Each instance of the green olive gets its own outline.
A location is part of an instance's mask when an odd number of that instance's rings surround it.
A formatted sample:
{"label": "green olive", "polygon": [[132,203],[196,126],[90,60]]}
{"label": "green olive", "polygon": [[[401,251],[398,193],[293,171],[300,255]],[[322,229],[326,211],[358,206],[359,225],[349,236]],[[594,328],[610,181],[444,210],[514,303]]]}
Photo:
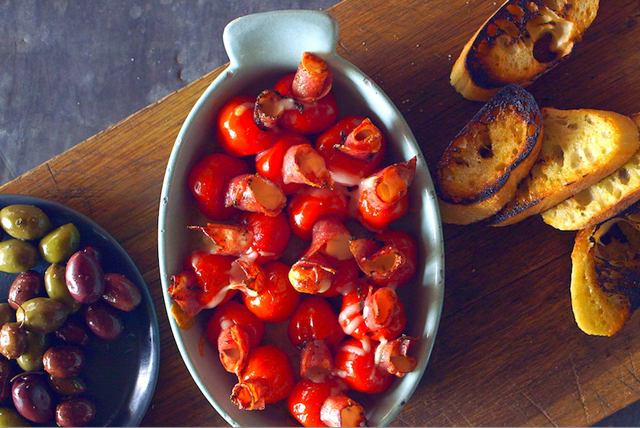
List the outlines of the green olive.
{"label": "green olive", "polygon": [[12,322],[10,323],[4,324],[0,330],[0,353],[8,359],[14,359],[19,357],[26,350],[27,344],[27,332],[19,322]]}
{"label": "green olive", "polygon": [[11,408],[7,407],[0,407],[0,427],[29,427],[30,425],[27,420],[20,415],[17,411]]}
{"label": "green olive", "polygon": [[67,309],[70,314],[76,313],[81,308],[82,304],[74,299],[71,295],[67,287],[65,277],[65,266],[55,263],[49,266],[45,271],[44,276],[44,283],[47,294],[50,298],[63,304]]}
{"label": "green olive", "polygon": [[51,227],[50,221],[47,215],[38,207],[31,205],[11,205],[0,210],[0,223],[5,231],[12,237],[22,240],[30,240],[42,238],[48,232]]}
{"label": "green olive", "polygon": [[58,263],[66,261],[72,254],[76,252],[80,244],[80,233],[76,226],[72,223],[68,223],[50,232],[40,241],[39,248],[43,259],[50,263]]}
{"label": "green olive", "polygon": [[7,323],[15,321],[15,311],[12,309],[8,303],[0,303],[0,325],[3,325]]}
{"label": "green olive", "polygon": [[29,243],[16,239],[10,239],[0,242],[0,271],[11,273],[16,273],[25,272],[33,268],[37,264],[39,256],[36,248]]}
{"label": "green olive", "polygon": [[25,302],[20,306],[16,312],[16,318],[17,322],[23,322],[26,329],[30,331],[45,334],[50,333],[58,329],[66,320],[68,313],[67,308],[61,303],[50,298],[36,297]]}
{"label": "green olive", "polygon": [[26,351],[16,360],[19,366],[25,371],[36,371],[44,369],[43,360],[43,356],[48,346],[48,338],[46,335],[29,331],[27,334],[27,344]]}

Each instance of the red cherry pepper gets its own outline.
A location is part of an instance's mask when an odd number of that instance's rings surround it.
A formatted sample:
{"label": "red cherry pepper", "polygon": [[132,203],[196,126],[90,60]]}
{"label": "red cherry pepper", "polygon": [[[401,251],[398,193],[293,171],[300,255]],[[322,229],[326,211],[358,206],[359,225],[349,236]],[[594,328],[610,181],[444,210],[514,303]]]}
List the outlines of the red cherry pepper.
{"label": "red cherry pepper", "polygon": [[222,108],[218,116],[217,136],[218,142],[224,151],[229,154],[235,156],[243,156],[252,155],[268,149],[274,145],[281,136],[281,133],[276,129],[270,129],[266,131],[259,128],[254,121],[254,110],[255,98],[250,96],[241,95],[231,98]]}
{"label": "red cherry pepper", "polygon": [[234,208],[225,206],[225,194],[227,190],[227,184],[234,177],[243,174],[249,173],[249,166],[242,160],[225,154],[217,153],[205,157],[190,170],[188,180],[188,185],[191,192],[195,198],[199,209],[204,215],[213,220],[218,221],[226,220],[239,211]]}
{"label": "red cherry pepper", "polygon": [[254,348],[258,346],[264,336],[265,326],[264,321],[261,320],[244,305],[236,300],[232,300],[219,306],[215,309],[206,326],[206,336],[211,344],[216,345],[220,333],[233,325],[237,325],[243,328],[249,335],[251,348]]}
{"label": "red cherry pepper", "polygon": [[375,235],[374,238],[382,242],[386,245],[396,249],[403,254],[405,261],[403,265],[390,275],[385,278],[379,279],[370,279],[371,283],[378,286],[387,286],[395,288],[403,285],[409,281],[415,273],[418,260],[418,249],[415,239],[408,233],[404,231],[387,229]]}
{"label": "red cherry pepper", "polygon": [[[338,109],[334,93],[330,92],[318,100],[312,101],[300,100],[301,109],[294,108],[286,109],[279,119],[277,124],[284,129],[306,135],[317,134],[322,132],[331,126],[336,121],[338,114]],[[284,77],[275,85],[274,89],[284,96],[289,97],[293,96],[291,87],[294,77],[294,73]]]}
{"label": "red cherry pepper", "polygon": [[265,345],[254,349],[249,355],[246,365],[239,377],[239,381],[234,387],[230,399],[242,410],[263,410],[266,404],[277,402],[287,397],[293,388],[295,381],[295,373],[288,356],[285,352],[275,346]]}
{"label": "red cherry pepper", "polygon": [[384,287],[376,289],[363,283],[343,297],[342,307],[338,319],[340,325],[345,333],[353,337],[368,343],[370,339],[377,340],[390,340],[400,336],[406,325],[406,317],[402,303],[393,289],[389,287]]}
{"label": "red cherry pepper", "polygon": [[261,264],[267,261],[279,259],[285,250],[289,242],[291,235],[291,229],[286,215],[282,212],[278,216],[272,217],[259,213],[245,213],[240,218],[240,223],[247,226],[253,232],[253,239],[249,250],[246,255],[248,258],[253,259],[256,263]]}
{"label": "red cherry pepper", "polygon": [[357,204],[357,213],[359,221],[367,228],[374,231],[380,231],[386,228],[389,224],[403,216],[408,209],[409,201],[408,188],[414,177],[416,166],[416,156],[409,161],[391,165],[383,169],[361,181],[357,191],[358,195],[354,200]]}
{"label": "red cherry pepper", "polygon": [[348,338],[339,347],[335,354],[334,363],[336,369],[336,373],[348,384],[349,388],[365,393],[379,393],[388,389],[392,384],[395,377],[379,366],[375,360],[375,346],[365,351],[361,342],[354,338]]}
{"label": "red cherry pepper", "polygon": [[313,339],[321,339],[326,340],[327,344],[334,349],[344,337],[344,333],[338,322],[338,317],[326,299],[318,296],[310,295],[302,301],[292,316],[288,326],[288,334],[290,342],[296,347],[301,348],[305,341]]}
{"label": "red cherry pepper", "polygon": [[368,293],[364,303],[363,316],[366,326],[370,331],[371,338],[378,341],[383,340],[391,340],[397,338],[402,332],[406,326],[406,317],[403,304],[393,289],[389,287],[383,287],[375,289],[369,285]]}
{"label": "red cherry pepper", "polygon": [[245,258],[258,264],[279,258],[287,247],[291,236],[291,230],[286,215],[282,212],[276,216],[271,216],[261,213],[242,213],[237,224],[224,224],[210,223],[205,227],[195,226],[191,228],[202,232],[210,238],[215,245],[210,251],[215,254],[228,255]]}
{"label": "red cherry pepper", "polygon": [[236,290],[231,290],[229,286],[230,282],[229,272],[234,261],[233,257],[197,252],[190,259],[202,291],[198,299],[199,302],[203,308],[210,309],[215,307],[228,301],[236,294]]}
{"label": "red cherry pepper", "polygon": [[189,329],[193,324],[192,318],[203,309],[210,309],[231,299],[238,291],[230,289],[230,281],[229,272],[233,258],[206,253],[202,251],[195,251],[186,258],[185,263],[188,267],[179,274],[171,277],[171,285],[168,291],[174,302],[171,310],[175,319],[182,328]]}
{"label": "red cherry pepper", "polygon": [[341,308],[338,318],[338,322],[344,333],[360,340],[368,340],[369,330],[365,323],[362,312],[367,289],[365,284],[359,284],[348,293],[343,296]]}
{"label": "red cherry pepper", "polygon": [[325,159],[326,166],[335,182],[348,186],[358,185],[360,181],[370,175],[381,165],[386,149],[386,140],[382,137],[379,150],[366,159],[357,159],[335,148],[343,144],[348,135],[358,127],[367,118],[360,116],[348,116],[341,119],[334,125],[319,136],[316,142],[316,149],[321,156]]}
{"label": "red cherry pepper", "polygon": [[342,221],[346,220],[348,215],[348,202],[347,198],[342,190],[336,186],[334,189],[322,188],[314,188],[306,187],[294,195],[287,207],[287,211],[292,232],[301,239],[307,240],[311,239],[311,234],[313,226],[320,217],[328,214],[332,214]]}
{"label": "red cherry pepper", "polygon": [[238,374],[242,371],[246,363],[250,351],[258,346],[264,334],[264,322],[254,315],[242,303],[232,300],[222,305],[218,306],[207,323],[206,332],[207,339],[218,349],[220,360],[227,371]]}
{"label": "red cherry pepper", "polygon": [[264,288],[255,296],[250,296],[243,293],[243,299],[245,304],[249,310],[262,320],[270,322],[280,322],[290,317],[296,308],[300,298],[300,293],[294,290],[288,278],[289,266],[279,261],[270,261],[263,265],[263,270],[265,277],[265,281]]}
{"label": "red cherry pepper", "polygon": [[269,179],[280,186],[283,191],[286,195],[292,194],[301,189],[303,185],[299,183],[292,183],[284,184],[283,179],[283,162],[284,156],[288,148],[295,145],[306,144],[310,144],[309,140],[301,135],[295,134],[291,134],[283,137],[271,148],[258,154],[255,159],[256,169],[259,174]]}
{"label": "red cherry pepper", "polygon": [[328,379],[323,382],[314,382],[308,379],[302,379],[295,385],[288,398],[287,403],[289,411],[303,426],[310,427],[320,427],[325,425],[320,418],[320,414],[323,404],[328,397],[339,395],[347,391],[347,385],[340,378],[334,377]]}

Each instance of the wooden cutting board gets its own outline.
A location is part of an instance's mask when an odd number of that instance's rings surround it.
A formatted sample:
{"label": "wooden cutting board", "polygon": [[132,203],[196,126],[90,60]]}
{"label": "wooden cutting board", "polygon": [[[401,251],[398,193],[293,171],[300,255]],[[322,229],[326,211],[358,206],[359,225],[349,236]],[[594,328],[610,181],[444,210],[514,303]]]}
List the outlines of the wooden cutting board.
{"label": "wooden cutting board", "polygon": [[[613,338],[588,337],[578,329],[573,319],[569,298],[570,256],[575,233],[555,231],[536,217],[506,228],[445,226],[446,291],[443,316],[432,358],[419,387],[393,424],[397,426],[505,426],[590,425],[640,399],[640,344],[635,340],[640,333],[637,315]],[[161,185],[170,150],[187,113],[210,82],[221,72],[220,68],[0,188],[2,193],[22,193],[61,202],[93,218],[118,240],[138,265],[153,295],[161,330],[161,367],[156,391],[143,425],[164,426],[227,425],[205,399],[189,375],[171,335],[161,295],[157,256],[157,219]],[[375,80],[400,108],[419,141],[432,172],[445,146],[482,105],[462,99],[448,84],[450,70],[465,42],[500,4],[489,0],[347,0],[328,10],[340,23],[339,53]],[[640,3],[636,0],[602,0],[598,16],[571,58],[528,87],[541,107],[606,109],[625,114],[640,112],[640,48]]]}

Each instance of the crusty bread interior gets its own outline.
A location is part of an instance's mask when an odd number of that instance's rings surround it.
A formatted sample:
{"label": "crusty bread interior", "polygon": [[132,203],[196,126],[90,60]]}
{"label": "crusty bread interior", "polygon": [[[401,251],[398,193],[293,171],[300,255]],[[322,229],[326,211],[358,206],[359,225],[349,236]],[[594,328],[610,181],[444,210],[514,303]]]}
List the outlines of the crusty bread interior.
{"label": "crusty bread interior", "polygon": [[637,217],[638,207],[633,205],[624,215],[617,216],[601,224],[581,230],[577,233],[572,253],[571,300],[575,320],[580,329],[586,333],[593,335],[612,336],[623,327],[640,303],[640,235],[639,224],[631,218]]}
{"label": "crusty bread interior", "polygon": [[640,146],[638,135],[638,128],[630,118],[614,112],[588,109],[572,110],[560,110],[552,108],[542,108],[544,132],[540,154],[528,177],[524,179],[518,187],[515,197],[502,210],[488,221],[493,225],[502,226],[516,223],[532,215],[541,213],[608,176],[627,162]]}
{"label": "crusty bread interior", "polygon": [[[578,230],[596,225],[620,213],[640,199],[640,150],[638,150],[626,163],[617,170],[597,183],[585,189],[541,214],[544,222],[560,230]],[[634,115],[630,118],[640,127],[640,115]]]}

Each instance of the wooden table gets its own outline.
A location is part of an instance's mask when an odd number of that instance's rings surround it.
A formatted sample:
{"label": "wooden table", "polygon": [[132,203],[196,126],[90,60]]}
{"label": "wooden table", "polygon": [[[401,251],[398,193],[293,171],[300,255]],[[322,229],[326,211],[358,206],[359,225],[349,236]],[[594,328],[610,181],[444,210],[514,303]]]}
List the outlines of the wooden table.
{"label": "wooden table", "polygon": [[[640,399],[640,344],[635,341],[640,332],[636,316],[613,338],[590,337],[580,332],[573,319],[569,299],[570,255],[575,233],[554,230],[536,217],[503,229],[484,226],[445,226],[446,293],[442,320],[431,361],[415,394],[392,425],[401,426],[454,426],[477,425],[509,426],[590,425]],[[227,425],[204,398],[189,375],[172,337],[161,296],[156,243],[159,197],[164,171],[174,140],[188,112],[208,84],[221,72],[220,68],[0,188],[0,192],[33,195],[61,202],[93,218],[117,239],[136,262],[153,295],[161,330],[161,367],[155,395],[142,425],[168,426]],[[419,141],[431,170],[449,141],[482,105],[464,100],[448,85],[449,72],[464,43],[498,5],[491,0],[345,0],[328,11],[338,19],[341,31],[339,53],[377,81],[403,113]],[[628,114],[640,111],[640,80],[638,76],[640,29],[640,4],[633,0],[602,0],[598,16],[571,59],[544,76],[529,88],[541,107],[606,109]]]}

